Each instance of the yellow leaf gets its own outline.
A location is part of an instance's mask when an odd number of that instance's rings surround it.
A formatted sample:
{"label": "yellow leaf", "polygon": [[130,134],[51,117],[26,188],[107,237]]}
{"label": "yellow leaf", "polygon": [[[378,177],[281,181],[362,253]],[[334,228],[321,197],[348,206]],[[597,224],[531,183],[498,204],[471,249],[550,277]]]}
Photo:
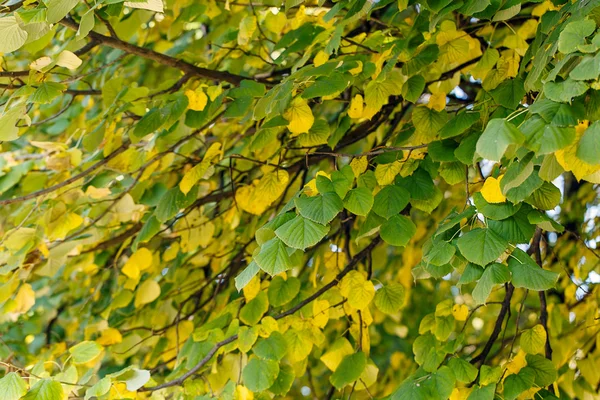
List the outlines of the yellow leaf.
{"label": "yellow leaf", "polygon": [[589,164],[577,157],[577,149],[579,145],[579,140],[584,133],[587,127],[587,121],[579,124],[576,128],[577,139],[570,145],[563,149],[557,151],[555,154],[557,162],[562,166],[565,171],[571,171],[578,180],[586,179],[584,180],[593,180],[594,174],[600,170],[600,166],[596,166]]}
{"label": "yellow leaf", "polygon": [[460,388],[454,388],[449,399],[450,400],[466,400],[470,394],[472,390],[472,388],[464,387]]}
{"label": "yellow leaf", "polygon": [[429,99],[429,101],[427,105],[428,107],[437,111],[441,111],[445,109],[446,105],[446,93],[442,92],[437,92],[439,93],[432,94]]}
{"label": "yellow leaf", "polygon": [[469,310],[467,306],[463,304],[459,305],[455,304],[452,309],[452,314],[454,318],[458,321],[464,321],[468,318]]}
{"label": "yellow leaf", "polygon": [[254,398],[254,394],[249,389],[244,386],[240,385],[237,385],[234,395],[234,400],[253,400]]}
{"label": "yellow leaf", "polygon": [[50,240],[64,239],[70,231],[80,226],[83,222],[83,218],[77,214],[73,213],[65,213],[57,219],[53,221],[46,226],[46,232]]}
{"label": "yellow leaf", "polygon": [[32,308],[35,303],[35,293],[30,284],[24,283],[19,289],[14,299],[15,305],[11,312],[18,313],[25,313]]}
{"label": "yellow leaf", "polygon": [[327,300],[317,300],[313,302],[313,325],[319,328],[324,328],[327,323],[329,319],[329,309],[330,305]]}
{"label": "yellow leaf", "polygon": [[348,112],[348,116],[352,118],[361,118],[363,113],[363,97],[359,94],[358,94],[352,99]]}
{"label": "yellow leaf", "polygon": [[311,110],[307,103],[307,101],[297,96],[292,102],[290,106],[284,115],[285,119],[289,122],[288,129],[295,135],[308,132],[314,122],[314,118]]}
{"label": "yellow leaf", "polygon": [[286,14],[282,12],[275,14],[268,12],[265,18],[264,22],[264,26],[270,31],[279,34],[282,32],[287,22]]}
{"label": "yellow leaf", "polygon": [[278,170],[272,172],[266,173],[258,182],[248,186],[245,186],[237,190],[235,196],[237,205],[245,211],[257,215],[262,214],[275,200],[279,198],[285,189],[289,180],[289,174],[283,170]]}
{"label": "yellow leaf", "polygon": [[206,90],[207,94],[211,101],[214,101],[223,91],[222,87],[220,85],[216,85],[214,86],[209,86]]}
{"label": "yellow leaf", "polygon": [[335,371],[342,360],[346,356],[354,353],[354,349],[350,343],[346,338],[343,337],[338,339],[332,344],[327,352],[321,356],[320,360],[326,365],[326,367],[332,371]]}
{"label": "yellow leaf", "polygon": [[108,188],[97,188],[91,185],[87,187],[85,194],[89,197],[96,200],[104,198],[110,195],[111,193],[110,189]]}
{"label": "yellow leaf", "polygon": [[108,328],[103,331],[101,335],[96,341],[99,344],[103,346],[111,346],[109,345],[117,344],[122,342],[122,335],[117,329],[113,328]]}
{"label": "yellow leaf", "polygon": [[394,180],[397,175],[400,171],[403,165],[398,161],[394,161],[393,163],[385,164],[378,164],[375,170],[375,176],[379,185],[383,186],[391,184]]}
{"label": "yellow leaf", "polygon": [[503,51],[502,55],[498,61],[497,68],[501,75],[505,78],[516,77],[518,73],[520,62],[520,56],[516,51],[511,49]]}
{"label": "yellow leaf", "polygon": [[180,247],[179,242],[174,242],[167,248],[163,254],[163,258],[162,256],[163,261],[167,262],[172,260],[176,258],[176,257],[179,252]]}
{"label": "yellow leaf", "polygon": [[188,108],[195,111],[202,111],[206,107],[208,100],[208,96],[202,91],[203,90],[199,88],[195,90],[185,90],[185,94],[188,99],[189,105],[188,103]]}
{"label": "yellow leaf", "polygon": [[15,230],[11,230],[8,234],[5,234],[5,238],[3,244],[8,250],[15,252],[21,250],[24,246],[30,242],[34,243],[36,236],[36,229],[32,228],[24,228],[22,227]]}
{"label": "yellow leaf", "polygon": [[317,67],[324,64],[325,63],[329,60],[329,55],[323,51],[322,50],[318,52],[314,58],[314,65]]}
{"label": "yellow leaf", "polygon": [[219,156],[222,154],[221,143],[215,142],[209,147],[204,156],[202,162],[194,166],[193,168],[186,172],[179,184],[180,190],[186,195],[198,181],[204,178],[212,164],[214,158]]}
{"label": "yellow leaf", "polygon": [[261,287],[261,283],[259,278],[258,276],[254,276],[251,280],[243,289],[243,293],[247,303],[257,296],[260,291]]}
{"label": "yellow leaf", "polygon": [[508,374],[517,374],[521,369],[527,365],[526,358],[526,354],[523,350],[519,350],[519,351],[516,356],[505,365],[506,368],[508,372]]}
{"label": "yellow leaf", "polygon": [[182,193],[187,194],[198,181],[203,178],[207,171],[210,166],[210,164],[206,162],[202,161],[186,172],[179,184],[179,187]]}
{"label": "yellow leaf", "polygon": [[150,267],[152,263],[152,253],[146,248],[140,248],[129,258],[125,264],[122,269],[122,273],[131,279],[137,280],[140,276],[140,272]]}
{"label": "yellow leaf", "polygon": [[366,156],[362,156],[364,157],[357,157],[352,160],[350,164],[351,167],[353,172],[354,176],[358,178],[361,174],[365,172],[368,166],[368,160]]}
{"label": "yellow leaf", "polygon": [[257,18],[254,16],[246,16],[241,20],[239,24],[239,28],[237,40],[238,44],[243,46],[249,44],[252,37],[257,28]]}
{"label": "yellow leaf", "polygon": [[363,71],[363,63],[360,61],[356,61],[358,64],[358,66],[354,68],[347,70],[354,76],[355,76],[359,74]]}
{"label": "yellow leaf", "polygon": [[137,290],[134,302],[136,308],[152,302],[160,296],[161,290],[159,284],[155,281],[151,279],[148,279],[141,284]]}
{"label": "yellow leaf", "polygon": [[341,294],[348,299],[348,304],[354,308],[360,310],[362,310],[366,308],[372,300],[375,294],[374,285],[369,281],[358,271],[352,271],[342,279],[341,286]]}
{"label": "yellow leaf", "polygon": [[502,203],[506,201],[506,197],[502,193],[500,187],[500,183],[504,175],[500,175],[497,179],[491,176],[486,179],[483,186],[480,191],[481,194],[488,203]]}
{"label": "yellow leaf", "polygon": [[523,331],[520,338],[520,343],[521,349],[525,352],[529,354],[537,354],[543,350],[546,342],[547,337],[546,332],[544,328],[541,324],[536,324],[533,328],[529,329]]}
{"label": "yellow leaf", "polygon": [[72,52],[67,50],[63,50],[59,55],[56,60],[56,64],[60,66],[64,67],[70,70],[74,70],[78,68],[82,64],[82,60],[76,55]]}

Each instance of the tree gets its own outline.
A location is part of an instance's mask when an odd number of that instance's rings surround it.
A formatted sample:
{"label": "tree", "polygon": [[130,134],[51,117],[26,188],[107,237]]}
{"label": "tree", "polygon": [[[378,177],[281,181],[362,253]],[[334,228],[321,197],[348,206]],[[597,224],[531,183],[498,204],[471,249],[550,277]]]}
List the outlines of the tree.
{"label": "tree", "polygon": [[600,97],[600,0],[465,0],[331,1],[119,0],[7,0],[0,8],[0,109],[0,360],[0,396],[3,400],[122,399],[263,399],[274,398],[353,399],[436,399],[597,398],[600,381],[599,271]]}

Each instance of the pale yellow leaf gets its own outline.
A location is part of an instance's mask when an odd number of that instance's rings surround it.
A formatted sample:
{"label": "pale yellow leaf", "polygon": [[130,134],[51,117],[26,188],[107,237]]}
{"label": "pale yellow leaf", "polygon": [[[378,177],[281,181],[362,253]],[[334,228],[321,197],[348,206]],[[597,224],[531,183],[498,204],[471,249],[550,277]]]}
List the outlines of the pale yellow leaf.
{"label": "pale yellow leaf", "polygon": [[388,185],[392,183],[397,175],[400,171],[402,167],[402,163],[399,161],[395,161],[387,164],[378,164],[375,170],[375,176],[379,185],[383,186]]}
{"label": "pale yellow leaf", "polygon": [[288,129],[295,135],[308,132],[314,122],[314,117],[310,108],[307,103],[307,101],[297,96],[292,102],[290,106],[284,115],[285,119],[289,122]]}
{"label": "pale yellow leaf", "polygon": [[148,279],[141,284],[137,290],[134,302],[136,309],[144,305],[152,302],[160,296],[161,290],[159,284],[155,281],[151,279]]}
{"label": "pale yellow leaf", "polygon": [[32,308],[35,303],[35,293],[30,284],[24,283],[19,289],[15,297],[15,305],[11,312],[18,313],[25,313]]}
{"label": "pale yellow leaf", "polygon": [[358,178],[361,174],[365,172],[368,166],[368,160],[366,156],[362,156],[364,157],[357,157],[352,160],[350,164],[351,167],[353,172],[354,176]]}

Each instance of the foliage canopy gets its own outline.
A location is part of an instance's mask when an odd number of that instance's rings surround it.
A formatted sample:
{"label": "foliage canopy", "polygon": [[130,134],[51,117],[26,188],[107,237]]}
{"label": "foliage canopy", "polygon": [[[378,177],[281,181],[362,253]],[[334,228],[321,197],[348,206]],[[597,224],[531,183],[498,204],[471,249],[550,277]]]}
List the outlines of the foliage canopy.
{"label": "foliage canopy", "polygon": [[598,269],[600,154],[600,0],[379,0],[257,0],[96,0],[7,0],[0,7],[0,155],[0,391],[1,400],[124,399],[268,399],[272,398],[507,399],[598,398],[600,357]]}

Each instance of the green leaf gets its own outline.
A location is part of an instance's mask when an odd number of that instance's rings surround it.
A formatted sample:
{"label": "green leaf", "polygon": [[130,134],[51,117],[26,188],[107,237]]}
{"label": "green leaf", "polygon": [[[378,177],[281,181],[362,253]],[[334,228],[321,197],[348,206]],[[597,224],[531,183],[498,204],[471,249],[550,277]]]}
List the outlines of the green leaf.
{"label": "green leaf", "polygon": [[503,373],[503,369],[499,366],[494,366],[482,365],[480,371],[480,376],[479,381],[480,385],[487,385],[491,383],[497,383],[501,378]]}
{"label": "green leaf", "polygon": [[550,385],[557,380],[557,372],[551,360],[546,359],[543,355],[534,355],[528,354],[526,357],[527,367],[532,369],[535,375],[534,384],[540,387],[545,387]]}
{"label": "green leaf", "polygon": [[178,186],[176,186],[168,191],[162,198],[156,208],[154,215],[159,222],[164,222],[176,216],[179,211],[192,203],[196,198],[198,190],[197,186],[195,186],[186,194],[188,195],[182,193]]}
{"label": "green leaf", "polygon": [[271,281],[268,290],[269,303],[274,307],[279,307],[288,303],[294,299],[299,292],[300,288],[300,281],[294,277],[289,277],[286,279],[280,276],[275,276]]}
{"label": "green leaf", "polygon": [[491,119],[483,133],[478,139],[476,147],[476,152],[485,159],[493,161],[500,161],[502,157],[510,145],[519,145],[523,143],[525,139],[524,135],[519,130],[517,127],[503,119]]}
{"label": "green leaf", "polygon": [[29,101],[34,103],[45,104],[51,103],[55,99],[61,96],[66,87],[63,85],[55,82],[45,82],[40,84],[34,93],[30,96]]}
{"label": "green leaf", "polygon": [[576,156],[586,163],[593,165],[596,165],[600,164],[600,121],[594,121],[586,130],[581,138],[577,148]]}
{"label": "green leaf", "polygon": [[566,54],[571,53],[577,50],[578,46],[585,43],[585,38],[592,34],[596,30],[596,25],[594,21],[590,19],[584,19],[586,20],[577,21],[568,23],[560,33],[558,41],[558,49],[561,53]]}
{"label": "green leaf", "polygon": [[559,102],[571,102],[573,98],[583,95],[588,89],[588,85],[581,81],[576,81],[570,78],[560,82],[546,82],[544,85],[544,94],[551,100]]}
{"label": "green leaf", "polygon": [[564,232],[564,227],[558,223],[556,221],[546,214],[538,211],[534,210],[527,214],[527,216],[529,223],[536,225],[545,231],[552,232]]}
{"label": "green leaf", "polygon": [[100,355],[103,350],[102,346],[94,341],[84,341],[70,348],[69,351],[74,362],[78,364],[83,364],[88,362]]}
{"label": "green leaf", "polygon": [[420,75],[414,75],[407,80],[403,85],[402,90],[402,95],[404,99],[410,102],[414,103],[418,100],[422,93],[425,87],[426,82],[424,78]]}
{"label": "green leaf", "polygon": [[260,268],[256,262],[252,261],[235,279],[235,285],[237,290],[240,291],[245,287],[260,270]]}
{"label": "green leaf", "polygon": [[543,290],[547,290],[554,287],[560,275],[551,271],[545,270],[537,265],[525,252],[517,248],[516,248],[508,259],[508,267],[512,274],[512,282],[515,287],[522,287],[527,289],[539,291]]}
{"label": "green leaf", "polygon": [[278,361],[282,359],[287,352],[287,343],[283,335],[279,332],[276,331],[271,333],[271,334],[268,338],[260,340],[256,345],[253,350],[255,354],[259,357],[264,359]]}
{"label": "green leaf", "polygon": [[369,213],[374,203],[374,198],[372,192],[368,189],[364,187],[359,187],[349,191],[346,196],[344,200],[344,207],[349,211],[356,215],[365,216]]}
{"label": "green leaf", "polygon": [[494,400],[494,395],[496,388],[496,384],[490,384],[485,386],[480,387],[476,387],[467,398],[467,400]]}
{"label": "green leaf", "polygon": [[496,102],[504,107],[512,110],[516,109],[525,95],[524,82],[521,78],[513,78],[515,79],[510,79],[503,82],[495,89],[490,92],[493,98]]}
{"label": "green leaf", "polygon": [[325,225],[332,221],[343,208],[343,203],[340,197],[334,192],[329,192],[310,197],[305,196],[297,197],[295,200],[295,204],[298,211],[302,216],[321,225]]}
{"label": "green leaf", "polygon": [[461,382],[468,383],[473,382],[477,376],[478,372],[477,368],[475,366],[463,359],[458,357],[455,357],[450,359],[448,363],[448,367],[452,370],[457,380]]}
{"label": "green leaf", "polygon": [[423,261],[427,263],[436,266],[441,266],[446,264],[450,262],[456,251],[456,249],[454,246],[443,240],[435,240],[429,239],[423,247]]}
{"label": "green leaf", "polygon": [[480,118],[480,112],[464,111],[458,113],[455,117],[449,120],[443,127],[440,132],[440,138],[443,139],[454,137],[460,135],[466,131],[477,122]]}
{"label": "green leaf", "polygon": [[302,250],[315,245],[321,241],[329,231],[329,227],[319,224],[299,215],[284,224],[275,230],[275,234],[288,246],[293,248]]}
{"label": "green leaf", "polygon": [[269,387],[269,391],[276,395],[280,396],[284,396],[290,390],[295,378],[295,373],[293,367],[287,364],[281,364],[279,372],[274,384]]}
{"label": "green leaf", "polygon": [[380,228],[380,233],[381,237],[385,242],[394,246],[406,246],[412,237],[416,232],[416,227],[410,218],[400,215],[394,215],[382,224]]}
{"label": "green leaf", "polygon": [[62,386],[59,382],[49,379],[44,379],[39,381],[38,381],[22,399],[23,400],[62,400],[64,397]]}
{"label": "green leaf", "polygon": [[538,209],[543,210],[551,210],[555,208],[560,203],[561,197],[561,193],[559,189],[553,184],[549,182],[544,182],[541,187],[537,189],[528,197],[526,201],[533,206]]}
{"label": "green leaf", "polygon": [[505,251],[508,246],[508,242],[503,238],[493,231],[489,229],[476,228],[461,236],[457,241],[457,245],[463,256],[469,261],[482,266],[486,265],[497,259]]}
{"label": "green leaf", "polygon": [[339,390],[359,379],[365,368],[367,363],[367,359],[365,353],[361,352],[356,352],[358,353],[348,355],[344,357],[330,378],[330,381],[333,386]]}
{"label": "green leaf", "polygon": [[513,400],[517,398],[520,394],[534,386],[535,373],[532,369],[528,367],[524,367],[516,374],[512,374],[506,377],[504,384],[504,400]]}
{"label": "green leaf", "polygon": [[100,398],[107,393],[110,389],[112,385],[110,377],[105,377],[99,381],[91,387],[86,390],[84,400],[88,400],[93,397]]}
{"label": "green leaf", "polygon": [[322,77],[317,79],[312,85],[306,88],[302,94],[302,98],[309,99],[327,96],[343,91],[347,87],[350,82],[349,76],[339,73],[334,73],[330,76]]}
{"label": "green leaf", "polygon": [[18,374],[14,372],[10,372],[3,377],[0,381],[0,397],[4,400],[19,400],[27,391],[27,385],[25,381]]}
{"label": "green leaf", "polygon": [[512,216],[500,221],[492,220],[488,220],[488,228],[497,233],[509,242],[514,244],[519,243],[528,243],[532,237],[535,231],[535,226],[530,223],[528,218],[528,214],[531,210],[530,206],[524,205],[517,213]]}
{"label": "green leaf", "polygon": [[426,137],[434,137],[442,128],[446,123],[448,119],[447,111],[437,111],[424,106],[419,106],[414,109],[412,117],[414,126],[416,130],[422,132],[428,136]]}
{"label": "green leaf", "polygon": [[570,72],[569,77],[572,79],[577,81],[582,80],[596,80],[600,72],[600,53],[595,56],[587,56],[583,57],[578,65]]}
{"label": "green leaf", "polygon": [[396,185],[388,185],[384,187],[375,195],[374,202],[372,209],[376,214],[384,218],[388,219],[393,216],[396,215],[406,207],[410,199],[410,193],[405,189]]}
{"label": "green leaf", "polygon": [[380,288],[375,294],[374,303],[379,310],[386,314],[394,314],[398,312],[404,303],[405,289],[401,284],[392,282]]}
{"label": "green leaf", "polygon": [[267,389],[274,384],[279,373],[279,366],[278,362],[271,360],[266,360],[258,358],[252,358],[244,368],[242,374],[242,378],[245,386],[253,392],[259,392]]}
{"label": "green leaf", "polygon": [[0,53],[11,53],[23,46],[28,38],[28,34],[25,30],[21,28],[15,16],[8,16],[6,17],[0,18],[0,36],[2,39],[0,42]]}
{"label": "green leaf", "polygon": [[244,324],[251,326],[256,325],[267,311],[269,306],[267,295],[266,291],[260,291],[258,295],[251,300],[240,309],[239,318]]}
{"label": "green leaf", "polygon": [[79,4],[79,0],[46,0],[45,2],[48,9],[47,14],[47,22],[53,24],[58,22],[64,18],[69,12]]}
{"label": "green leaf", "polygon": [[477,304],[484,304],[489,296],[494,286],[498,284],[502,284],[508,282],[510,279],[510,273],[508,269],[504,264],[494,263],[487,266],[484,270],[472,293],[473,298]]}
{"label": "green leaf", "polygon": [[273,276],[288,270],[293,266],[288,254],[287,248],[283,242],[278,238],[273,238],[265,243],[261,248],[259,253],[254,257],[254,261],[258,264],[261,269]]}

